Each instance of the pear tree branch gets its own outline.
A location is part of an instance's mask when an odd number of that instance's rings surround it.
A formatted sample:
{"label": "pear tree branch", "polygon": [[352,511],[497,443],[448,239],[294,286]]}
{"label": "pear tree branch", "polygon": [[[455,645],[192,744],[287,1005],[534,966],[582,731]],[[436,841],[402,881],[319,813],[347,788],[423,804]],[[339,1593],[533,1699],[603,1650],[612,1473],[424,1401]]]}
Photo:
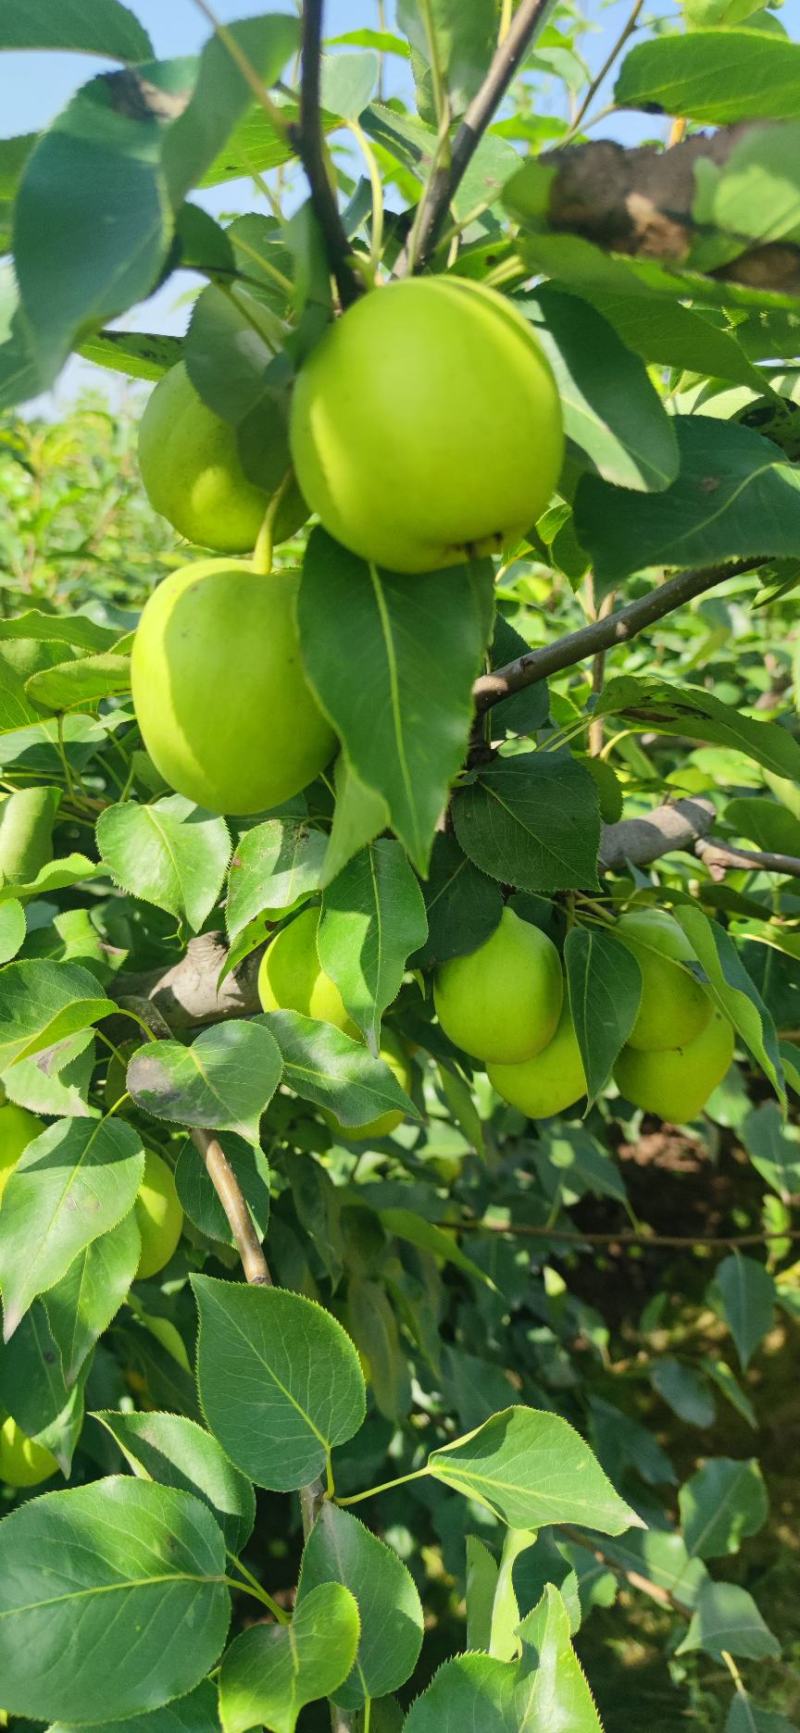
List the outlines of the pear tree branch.
{"label": "pear tree branch", "polygon": [[668,614],[730,578],[753,570],[763,561],[758,557],[683,572],[669,579],[645,596],[539,649],[528,651],[513,661],[480,677],[472,687],[477,710],[483,712],[511,695],[598,654],[624,644]]}
{"label": "pear tree branch", "polygon": [[363,290],[350,261],[351,249],[342,220],[326,160],[321,121],[320,74],[323,13],[323,0],[304,0],[302,11],[301,75],[299,121],[290,130],[291,140],[301,160],[310,188],[313,208],[321,229],[331,270],[335,279],[342,307],[351,305]]}
{"label": "pear tree branch", "polygon": [[[496,51],[484,82],[466,111],[454,138],[449,157],[436,168],[423,196],[419,219],[415,226],[414,271],[421,271],[429,261],[448,210],[482,137],[513,78],[523,61],[537,29],[549,10],[551,0],[521,0],[508,29]],[[410,255],[406,249],[398,261],[397,274],[402,275],[411,269]]]}

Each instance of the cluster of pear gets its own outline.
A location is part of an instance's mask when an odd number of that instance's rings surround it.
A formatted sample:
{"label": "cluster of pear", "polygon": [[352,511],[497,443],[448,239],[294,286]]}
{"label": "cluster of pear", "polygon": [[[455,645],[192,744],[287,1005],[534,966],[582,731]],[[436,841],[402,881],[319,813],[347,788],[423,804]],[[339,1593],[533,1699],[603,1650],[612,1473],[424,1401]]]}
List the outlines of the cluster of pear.
{"label": "cluster of pear", "polygon": [[[322,968],[318,953],[317,940],[320,912],[315,905],[303,911],[274,937],[263,954],[258,975],[259,998],[264,1011],[292,1010],[332,1025],[356,1040],[361,1038],[360,1031],[348,1014],[336,984]],[[336,1135],[350,1141],[384,1138],[400,1124],[404,1116],[400,1109],[389,1109],[384,1114],[356,1126],[345,1126],[327,1109],[322,1115]],[[389,1066],[401,1088],[407,1093],[411,1085],[411,1068],[407,1052],[392,1030],[386,1029],[381,1036],[380,1057]]]}
{"label": "cluster of pear", "polygon": [[448,1038],[472,1057],[484,1061],[491,1084],[503,1098],[534,1119],[551,1117],[574,1105],[586,1091],[586,1081],[580,1052],[568,1004],[559,952],[546,934],[506,907],[492,936],[470,954],[449,960],[438,971],[433,994],[440,1024]]}
{"label": "cluster of pear", "polygon": [[[143,1179],[135,1200],[135,1215],[141,1242],[140,1255],[134,1279],[149,1279],[166,1266],[177,1247],[183,1227],[183,1215],[171,1167],[156,1151],[146,1150]],[[59,1466],[48,1448],[26,1435],[10,1415],[0,1422],[0,1481],[15,1487],[32,1486],[51,1476]],[[28,1146],[45,1128],[44,1123],[29,1110],[5,1100],[0,1107],[0,1207],[7,1183]]]}
{"label": "cluster of pear", "polygon": [[[474,951],[445,963],[437,973],[434,995],[440,1025],[454,1044],[485,1064],[489,1080],[502,1097],[534,1119],[547,1118],[573,1107],[586,1092],[586,1080],[556,947],[546,935],[506,907],[492,936]],[[696,1117],[727,1071],[733,1058],[734,1040],[731,1024],[714,1006],[706,990],[688,968],[695,955],[679,924],[664,910],[648,909],[622,915],[613,930],[636,958],[642,975],[642,997],[636,1020],[615,1067],[615,1078],[622,1095],[633,1104],[672,1122],[684,1123]]]}
{"label": "cluster of pear", "polygon": [[530,325],[504,297],[464,279],[435,277],[392,283],[366,295],[333,324],[305,362],[293,390],[289,434],[296,485],[274,492],[258,487],[244,467],[236,429],[213,413],[196,393],[183,363],[169,370],[151,395],[139,431],[141,475],[152,503],[189,540],[229,557],[190,564],[165,579],[145,606],[131,658],[134,705],[146,748],[164,779],[182,795],[213,811],[242,816],[270,809],[295,795],[322,771],[336,749],[335,736],[304,676],[295,617],[297,572],[263,572],[260,556],[234,562],[230,555],[251,550],[269,513],[274,541],[292,534],[312,511],[341,543],[364,559],[415,575],[517,542],[545,509],[564,459],[561,411],[553,375]]}

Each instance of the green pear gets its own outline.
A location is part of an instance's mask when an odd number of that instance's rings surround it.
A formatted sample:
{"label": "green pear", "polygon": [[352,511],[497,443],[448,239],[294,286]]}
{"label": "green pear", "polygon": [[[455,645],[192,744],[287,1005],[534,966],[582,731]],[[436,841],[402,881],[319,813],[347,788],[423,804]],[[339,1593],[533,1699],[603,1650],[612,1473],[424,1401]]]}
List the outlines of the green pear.
{"label": "green pear", "polygon": [[264,1012],[290,1009],[317,1020],[331,1023],[355,1039],[360,1039],[360,1032],[347,1012],[337,986],[321,966],[317,948],[317,935],[320,916],[319,908],[314,906],[305,910],[273,938],[262,957],[258,975],[258,993]]}
{"label": "green pear", "polygon": [[6,1101],[0,1108],[0,1203],[7,1183],[20,1158],[30,1142],[45,1129],[43,1122],[25,1108]]}
{"label": "green pear", "polygon": [[164,1159],[153,1150],[146,1149],[144,1176],[135,1201],[135,1216],[141,1239],[141,1251],[135,1279],[147,1279],[159,1272],[170,1260],[180,1240],[184,1218],[172,1170]]}
{"label": "green pear", "polygon": [[683,1124],[696,1119],[711,1094],[727,1073],[734,1054],[734,1032],[728,1020],[715,1009],[710,1020],[700,1034],[680,1048],[660,1051],[641,1051],[628,1046],[623,1049],[613,1070],[620,1092],[633,1104],[672,1123]]}
{"label": "green pear", "polygon": [[551,369],[530,324],[504,297],[458,277],[439,275],[393,282],[364,296],[331,326],[304,363],[295,386],[290,419],[290,440],[296,475],[307,502],[331,534],[360,557],[400,572],[423,573],[513,545],[529,530],[550,499],[560,473],[564,450],[560,402]]}
{"label": "green pear", "polygon": [[544,1119],[563,1112],[585,1095],[587,1088],[585,1073],[572,1018],[566,1000],[557,1029],[550,1043],[532,1058],[520,1064],[490,1064],[486,1069],[491,1084],[506,1101],[525,1112],[532,1119]]}
{"label": "green pear", "polygon": [[0,801],[0,882],[23,884],[32,881],[53,856],[53,826],[61,796],[60,791],[52,787],[32,787],[15,791]]}
{"label": "green pear", "polygon": [[[390,1109],[372,1120],[357,1126],[344,1126],[333,1113],[326,1111],[324,1117],[336,1136],[346,1141],[356,1141],[377,1140],[387,1136],[406,1118],[401,1109]],[[390,1068],[400,1086],[408,1093],[411,1085],[411,1068],[408,1057],[401,1043],[391,1030],[385,1030],[381,1036],[380,1057]]]}
{"label": "green pear", "polygon": [[489,939],[470,954],[447,961],[437,972],[433,997],[441,1026],[451,1041],[473,1057],[502,1064],[516,1064],[533,1057],[551,1042],[558,1025],[563,999],[563,979],[558,952],[550,939],[538,928],[521,919],[510,909],[505,907],[497,927]]}
{"label": "green pear", "polygon": [[[245,473],[239,453],[236,428],[213,412],[194,389],[183,361],[164,374],[149,398],[139,428],[139,463],[142,479],[151,504],[190,542],[226,553],[244,553],[254,548],[274,488],[256,486]],[[278,506],[273,538],[276,543],[294,533],[309,515],[296,488],[292,486]]]}
{"label": "green pear", "polygon": [[7,1416],[0,1426],[0,1482],[15,1488],[31,1487],[40,1483],[58,1471],[58,1464],[54,1455],[45,1447],[26,1435],[11,1416]]}
{"label": "green pear", "polygon": [[167,783],[190,800],[214,812],[247,815],[271,808],[294,796],[319,774],[334,752],[336,738],[317,705],[302,669],[294,609],[299,577],[290,571],[265,575],[246,562],[211,560],[190,565],[168,576],[151,595],[142,614],[132,652],[132,692],[137,719],[147,751]]}
{"label": "green pear", "polygon": [[696,960],[691,944],[680,926],[667,911],[649,908],[625,913],[616,924],[615,933],[637,959],[642,973],[642,994],[639,1012],[628,1042],[630,1046],[643,1051],[661,1051],[691,1042],[704,1029],[711,1018],[712,1003],[702,985],[682,965]]}

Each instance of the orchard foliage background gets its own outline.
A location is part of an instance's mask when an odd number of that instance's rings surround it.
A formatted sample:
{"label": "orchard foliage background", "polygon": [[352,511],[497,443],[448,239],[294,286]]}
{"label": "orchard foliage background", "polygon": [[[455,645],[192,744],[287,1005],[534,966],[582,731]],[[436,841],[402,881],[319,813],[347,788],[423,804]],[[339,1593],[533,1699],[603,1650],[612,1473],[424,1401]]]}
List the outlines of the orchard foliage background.
{"label": "orchard foliage background", "polygon": [[[582,14],[535,0],[399,0],[368,28],[339,35],[335,6],[219,26],[199,58],[157,62],[143,26],[117,0],[1,0],[0,48],[73,48],[113,61],[42,135],[0,142],[0,297],[0,776],[0,1176],[1,1402],[0,1699],[13,1724],[120,1724],[147,1733],[304,1729],[595,1733],[693,1726],[711,1733],[790,1733],[798,1717],[797,1395],[800,775],[795,587],[800,576],[797,398],[800,356],[800,51],[775,13],[740,0],[687,0],[679,14],[634,6],[589,54]],[[71,351],[134,381],[155,381],[181,358],[201,399],[235,431],[242,468],[273,490],[288,472],[287,421],[293,379],[342,305],[409,269],[469,275],[509,293],[540,335],[562,392],[568,454],[553,504],[508,555],[413,577],[370,569],[315,527],[275,549],[275,568],[303,567],[298,617],[304,670],[342,745],[336,767],[276,812],[225,820],[171,792],[143,748],[129,694],[131,633],[156,580],[196,556],[151,509],[138,480],[133,409],[88,397],[57,422],[16,411],[53,384]],[[504,1102],[434,1020],[433,971],[489,939],[505,903],[559,946],[589,1094],[563,1117],[532,1121]],[[623,910],[671,909],[691,944],[694,972],[736,1032],[736,1061],[696,1120],[677,1126],[631,1107],[611,1075],[639,1011],[641,982],[612,926]],[[321,949],[361,1039],[292,1011],[260,1013],[255,977],[267,938],[319,905]],[[145,1149],[171,1169],[184,1230],[163,1268],[140,1270]],[[195,273],[184,339],[112,325],[179,269]],[[408,1093],[377,1054],[388,1032],[406,1056]],[[7,1130],[19,1108],[39,1121],[19,1161]],[[216,220],[192,193],[230,184],[228,212]],[[404,1116],[387,1136],[346,1135],[394,1107]],[[638,114],[640,149],[601,140]]]}

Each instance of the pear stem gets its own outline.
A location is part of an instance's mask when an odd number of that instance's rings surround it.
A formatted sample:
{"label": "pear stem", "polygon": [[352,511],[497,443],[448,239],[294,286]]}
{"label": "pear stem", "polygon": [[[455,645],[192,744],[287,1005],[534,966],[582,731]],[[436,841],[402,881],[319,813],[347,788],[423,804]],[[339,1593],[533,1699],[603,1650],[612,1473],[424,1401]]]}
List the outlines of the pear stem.
{"label": "pear stem", "polygon": [[293,477],[291,466],[286,472],[270,501],[255,546],[252,562],[254,569],[264,575],[268,575],[272,572],[274,541],[274,530],[278,512]]}

